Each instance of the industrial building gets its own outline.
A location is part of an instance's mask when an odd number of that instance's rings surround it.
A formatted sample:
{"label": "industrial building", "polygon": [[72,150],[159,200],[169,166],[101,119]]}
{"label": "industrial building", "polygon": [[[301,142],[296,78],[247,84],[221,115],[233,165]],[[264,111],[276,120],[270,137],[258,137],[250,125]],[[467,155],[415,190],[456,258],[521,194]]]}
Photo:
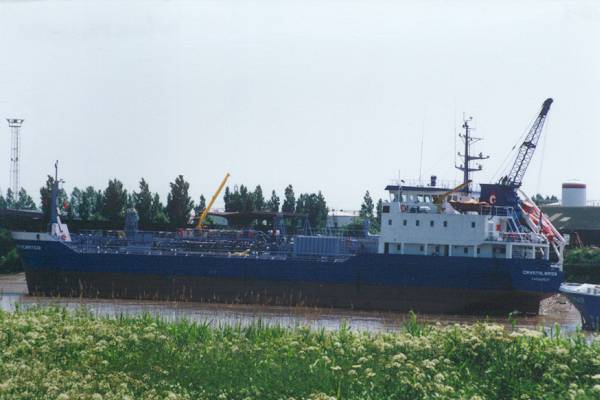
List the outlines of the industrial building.
{"label": "industrial building", "polygon": [[560,205],[550,205],[542,206],[543,211],[561,233],[569,238],[569,244],[576,246],[580,245],[589,246],[600,246],[600,207],[594,206],[589,206],[587,198],[587,184],[575,180],[562,183],[561,201]]}
{"label": "industrial building", "polygon": [[353,210],[332,210],[327,214],[326,227],[329,228],[341,228],[349,225],[353,223],[359,216],[359,211]]}

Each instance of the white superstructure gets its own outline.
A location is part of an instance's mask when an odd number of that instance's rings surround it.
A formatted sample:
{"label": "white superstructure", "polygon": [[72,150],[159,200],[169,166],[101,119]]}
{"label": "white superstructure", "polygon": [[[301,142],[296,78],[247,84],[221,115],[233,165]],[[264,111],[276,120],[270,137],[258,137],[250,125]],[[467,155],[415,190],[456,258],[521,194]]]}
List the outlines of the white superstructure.
{"label": "white superstructure", "polygon": [[[548,259],[550,254],[548,240],[542,235],[522,228],[513,209],[509,207],[497,207],[476,201],[461,194],[447,195],[446,190],[428,187],[403,187],[390,189],[391,199],[383,204],[379,253],[396,254],[461,257]],[[460,212],[454,207],[463,208]],[[453,196],[457,201],[451,201]]]}

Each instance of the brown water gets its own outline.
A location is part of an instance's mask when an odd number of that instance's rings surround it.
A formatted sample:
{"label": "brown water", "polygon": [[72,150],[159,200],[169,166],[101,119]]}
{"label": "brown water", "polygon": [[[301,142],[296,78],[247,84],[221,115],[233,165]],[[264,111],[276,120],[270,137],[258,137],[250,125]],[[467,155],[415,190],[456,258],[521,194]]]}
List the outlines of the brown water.
{"label": "brown water", "polygon": [[[337,329],[344,324],[355,330],[380,331],[398,331],[410,315],[404,313],[363,311],[317,308],[218,304],[110,299],[60,298],[34,297],[27,294],[24,273],[11,275],[0,275],[0,309],[10,311],[18,307],[26,307],[34,305],[56,305],[72,309],[84,307],[95,315],[113,317],[121,315],[131,315],[150,314],[171,321],[183,319],[216,325],[223,324],[238,324],[245,325],[255,322],[291,327],[298,326],[309,326],[313,328]],[[560,294],[543,301],[539,316],[515,316],[516,326],[529,328],[552,327],[557,323],[563,332],[574,332],[581,324],[579,312]],[[472,324],[481,321],[493,322],[511,326],[508,318],[488,318],[480,316],[426,315],[418,315],[419,320],[428,322]]]}

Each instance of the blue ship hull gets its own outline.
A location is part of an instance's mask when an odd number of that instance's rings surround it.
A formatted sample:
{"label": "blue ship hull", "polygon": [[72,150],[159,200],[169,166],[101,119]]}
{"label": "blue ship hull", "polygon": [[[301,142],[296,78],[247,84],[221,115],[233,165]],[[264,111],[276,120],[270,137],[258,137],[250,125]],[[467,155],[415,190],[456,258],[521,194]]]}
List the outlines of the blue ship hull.
{"label": "blue ship hull", "polygon": [[514,311],[537,314],[540,300],[557,292],[564,274],[544,260],[369,254],[351,256],[341,261],[323,258],[310,260],[291,256],[285,259],[248,256],[215,256],[195,254],[172,254],[158,255],[94,252],[79,252],[60,241],[17,241],[17,247],[23,256],[29,292],[33,295],[179,300],[188,301],[256,303],[405,311],[429,313],[456,313],[503,314]]}
{"label": "blue ship hull", "polygon": [[[570,290],[571,287],[581,286],[577,284],[566,283],[560,287],[561,291],[577,309],[581,313],[582,325],[583,329],[600,331],[600,290],[596,289],[594,292],[584,293]],[[582,284],[588,286],[594,286],[596,285]]]}

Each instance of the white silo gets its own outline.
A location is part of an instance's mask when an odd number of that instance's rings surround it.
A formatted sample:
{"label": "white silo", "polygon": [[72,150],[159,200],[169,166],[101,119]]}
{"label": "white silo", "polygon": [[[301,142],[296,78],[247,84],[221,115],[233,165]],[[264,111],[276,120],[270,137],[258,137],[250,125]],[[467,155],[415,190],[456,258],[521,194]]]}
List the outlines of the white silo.
{"label": "white silo", "polygon": [[562,205],[566,207],[586,207],[586,184],[581,182],[573,181],[562,183]]}

